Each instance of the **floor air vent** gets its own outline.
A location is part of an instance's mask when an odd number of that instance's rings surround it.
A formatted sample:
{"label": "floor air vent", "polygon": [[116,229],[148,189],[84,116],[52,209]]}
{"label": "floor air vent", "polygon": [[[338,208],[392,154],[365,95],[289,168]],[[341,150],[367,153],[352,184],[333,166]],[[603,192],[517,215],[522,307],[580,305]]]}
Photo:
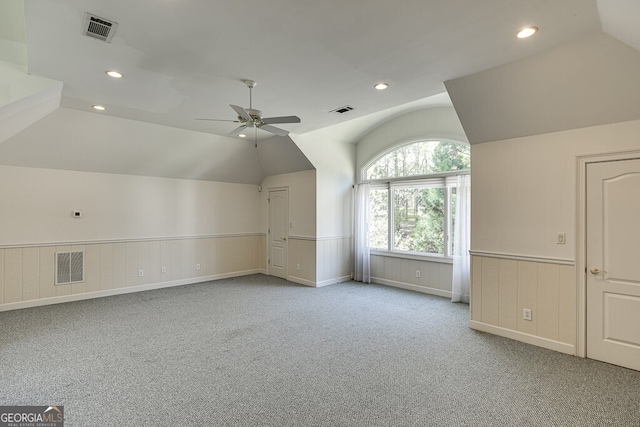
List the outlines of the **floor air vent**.
{"label": "floor air vent", "polygon": [[70,252],[56,253],[56,285],[62,285],[83,282],[84,280],[84,252],[81,251],[77,252]]}
{"label": "floor air vent", "polygon": [[104,19],[97,16],[86,13],[83,25],[83,35],[91,37],[110,43],[118,24],[115,22]]}

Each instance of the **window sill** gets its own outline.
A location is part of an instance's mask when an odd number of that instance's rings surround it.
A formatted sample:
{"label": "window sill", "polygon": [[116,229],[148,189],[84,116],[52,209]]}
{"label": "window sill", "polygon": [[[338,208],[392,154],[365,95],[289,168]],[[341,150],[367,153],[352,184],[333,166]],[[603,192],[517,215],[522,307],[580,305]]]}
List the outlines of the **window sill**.
{"label": "window sill", "polygon": [[446,257],[441,255],[431,254],[424,254],[405,252],[394,252],[376,249],[371,249],[370,252],[371,255],[404,259],[408,259],[421,261],[441,263],[449,264],[453,264],[453,259],[450,257]]}

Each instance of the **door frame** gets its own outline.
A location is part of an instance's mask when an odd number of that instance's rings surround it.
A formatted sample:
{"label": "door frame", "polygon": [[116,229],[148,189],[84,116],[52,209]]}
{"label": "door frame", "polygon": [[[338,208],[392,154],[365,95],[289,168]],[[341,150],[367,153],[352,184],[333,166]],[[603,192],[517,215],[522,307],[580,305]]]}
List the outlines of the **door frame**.
{"label": "door frame", "polygon": [[[268,187],[266,193],[266,202],[267,207],[266,212],[266,222],[267,230],[265,242],[266,244],[265,252],[266,256],[265,262],[266,266],[266,274],[271,276],[271,265],[270,261],[271,257],[270,228],[271,224],[271,212],[269,198],[270,200],[270,192],[275,191],[286,191],[287,195],[287,224],[290,220],[290,195],[289,186],[278,186],[274,187]],[[289,228],[287,227],[286,255],[289,256],[288,250],[289,244]],[[288,258],[287,261],[287,266],[285,270],[286,280],[289,280],[288,263]]]}
{"label": "door frame", "polygon": [[640,151],[635,150],[629,151],[583,155],[577,157],[577,169],[578,179],[576,203],[576,291],[576,356],[587,358],[587,315],[586,311],[587,297],[587,273],[586,222],[587,211],[586,206],[587,194],[586,177],[588,164],[626,160],[640,159]]}

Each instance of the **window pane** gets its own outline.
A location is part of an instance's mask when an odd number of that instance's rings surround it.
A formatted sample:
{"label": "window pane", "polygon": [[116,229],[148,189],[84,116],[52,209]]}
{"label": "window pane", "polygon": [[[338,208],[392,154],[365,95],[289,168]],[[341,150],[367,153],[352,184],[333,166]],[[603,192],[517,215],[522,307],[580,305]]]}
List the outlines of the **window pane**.
{"label": "window pane", "polygon": [[406,188],[393,190],[394,204],[394,249],[405,251],[444,254],[445,237],[444,233],[445,225],[445,211],[444,207],[445,193],[445,188]]}
{"label": "window pane", "polygon": [[457,143],[444,141],[423,141],[400,147],[382,157],[366,170],[366,180],[422,175],[470,169],[470,150],[468,144]]}
{"label": "window pane", "polygon": [[388,189],[371,189],[370,194],[370,228],[369,232],[370,238],[369,247],[387,250],[388,248]]}

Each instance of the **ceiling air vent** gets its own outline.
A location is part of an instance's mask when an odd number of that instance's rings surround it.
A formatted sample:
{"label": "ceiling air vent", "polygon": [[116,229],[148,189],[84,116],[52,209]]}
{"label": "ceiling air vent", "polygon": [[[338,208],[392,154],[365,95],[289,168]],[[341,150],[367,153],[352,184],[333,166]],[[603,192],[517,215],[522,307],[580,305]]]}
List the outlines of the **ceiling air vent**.
{"label": "ceiling air vent", "polygon": [[330,111],[330,113],[338,114],[339,115],[347,113],[355,109],[354,107],[348,106],[344,106]]}
{"label": "ceiling air vent", "polygon": [[91,37],[110,43],[111,40],[118,25],[116,22],[110,21],[88,13],[86,13],[83,25],[82,34]]}

